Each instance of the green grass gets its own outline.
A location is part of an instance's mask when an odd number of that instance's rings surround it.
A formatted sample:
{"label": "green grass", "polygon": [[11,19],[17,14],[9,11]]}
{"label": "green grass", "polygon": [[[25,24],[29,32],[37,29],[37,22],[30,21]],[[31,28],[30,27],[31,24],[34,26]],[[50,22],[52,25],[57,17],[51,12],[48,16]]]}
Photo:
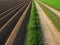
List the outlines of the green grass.
{"label": "green grass", "polygon": [[44,6],[38,2],[39,3],[41,7],[44,11],[48,17],[48,19],[49,17],[56,28],[57,28],[60,33],[60,18],[55,14],[48,9]]}
{"label": "green grass", "polygon": [[41,1],[51,6],[60,11],[60,0],[38,0]]}
{"label": "green grass", "polygon": [[42,31],[40,25],[39,19],[36,8],[34,2],[35,1],[32,1],[32,5],[31,12],[30,19],[29,23],[27,27],[28,30],[27,35],[27,44],[25,45],[43,45],[43,36]]}

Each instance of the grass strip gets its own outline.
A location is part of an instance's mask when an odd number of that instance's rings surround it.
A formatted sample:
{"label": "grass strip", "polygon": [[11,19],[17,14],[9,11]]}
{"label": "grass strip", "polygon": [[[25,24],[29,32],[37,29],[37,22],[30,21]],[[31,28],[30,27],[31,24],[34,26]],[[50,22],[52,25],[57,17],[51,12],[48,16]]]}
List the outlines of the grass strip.
{"label": "grass strip", "polygon": [[27,29],[28,29],[27,36],[27,45],[43,45],[43,36],[42,31],[40,25],[39,17],[37,13],[37,12],[34,1],[32,0],[32,5],[31,12],[30,19]]}
{"label": "grass strip", "polygon": [[60,11],[60,0],[38,0],[40,1],[47,4],[51,6],[59,11]]}
{"label": "grass strip", "polygon": [[54,25],[58,30],[60,33],[60,18],[55,14],[47,8],[38,2],[38,5],[39,3],[41,7],[44,11],[48,17],[49,19],[50,17],[50,19]]}

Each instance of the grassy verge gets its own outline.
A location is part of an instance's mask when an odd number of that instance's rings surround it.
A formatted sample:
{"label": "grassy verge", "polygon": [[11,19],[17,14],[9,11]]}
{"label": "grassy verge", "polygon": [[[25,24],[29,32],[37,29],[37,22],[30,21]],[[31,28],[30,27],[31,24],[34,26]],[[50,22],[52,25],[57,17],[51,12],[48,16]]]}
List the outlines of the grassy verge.
{"label": "grassy verge", "polygon": [[48,9],[44,6],[38,2],[39,3],[41,7],[47,15],[51,20],[54,25],[58,30],[59,32],[60,30],[60,18],[55,14]]}
{"label": "grassy verge", "polygon": [[38,0],[41,1],[51,6],[60,11],[60,0]]}
{"label": "grassy verge", "polygon": [[34,2],[35,1],[32,1],[32,5],[30,18],[29,24],[28,25],[28,26],[27,30],[28,28],[27,37],[27,45],[43,45],[43,36],[42,31],[40,26],[39,19],[36,8]]}

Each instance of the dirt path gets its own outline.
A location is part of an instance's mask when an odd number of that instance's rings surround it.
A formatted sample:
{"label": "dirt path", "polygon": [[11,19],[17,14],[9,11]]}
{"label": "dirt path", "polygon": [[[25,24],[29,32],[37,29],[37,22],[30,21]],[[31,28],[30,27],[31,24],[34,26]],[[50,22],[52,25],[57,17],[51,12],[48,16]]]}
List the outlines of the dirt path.
{"label": "dirt path", "polygon": [[60,45],[60,34],[54,26],[51,21],[46,15],[42,9],[35,0],[36,7],[39,15],[41,26],[43,31],[44,37],[44,44],[47,45]]}
{"label": "dirt path", "polygon": [[57,10],[44,3],[42,2],[37,1],[40,3],[50,10],[54,13],[59,17],[60,17],[60,11]]}

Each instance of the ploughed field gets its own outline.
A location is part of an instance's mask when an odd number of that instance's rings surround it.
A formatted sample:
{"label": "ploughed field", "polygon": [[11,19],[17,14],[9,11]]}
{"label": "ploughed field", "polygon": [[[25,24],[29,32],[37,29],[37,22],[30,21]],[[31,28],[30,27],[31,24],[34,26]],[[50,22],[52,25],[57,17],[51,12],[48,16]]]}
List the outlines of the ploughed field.
{"label": "ploughed field", "polygon": [[17,5],[18,5],[24,1],[25,0],[21,0],[17,1],[0,1],[0,14],[5,11]]}
{"label": "ploughed field", "polygon": [[[15,1],[10,0],[12,1],[0,1],[0,45],[23,45],[25,41],[26,29],[27,31],[26,27],[27,29],[27,26],[29,18],[30,11],[31,5],[31,0],[27,1],[29,0],[16,0],[18,1],[14,0]],[[18,37],[19,37],[19,38],[18,39]],[[16,41],[16,39],[17,39],[17,40]],[[21,40],[20,41],[20,39],[21,39]]]}

